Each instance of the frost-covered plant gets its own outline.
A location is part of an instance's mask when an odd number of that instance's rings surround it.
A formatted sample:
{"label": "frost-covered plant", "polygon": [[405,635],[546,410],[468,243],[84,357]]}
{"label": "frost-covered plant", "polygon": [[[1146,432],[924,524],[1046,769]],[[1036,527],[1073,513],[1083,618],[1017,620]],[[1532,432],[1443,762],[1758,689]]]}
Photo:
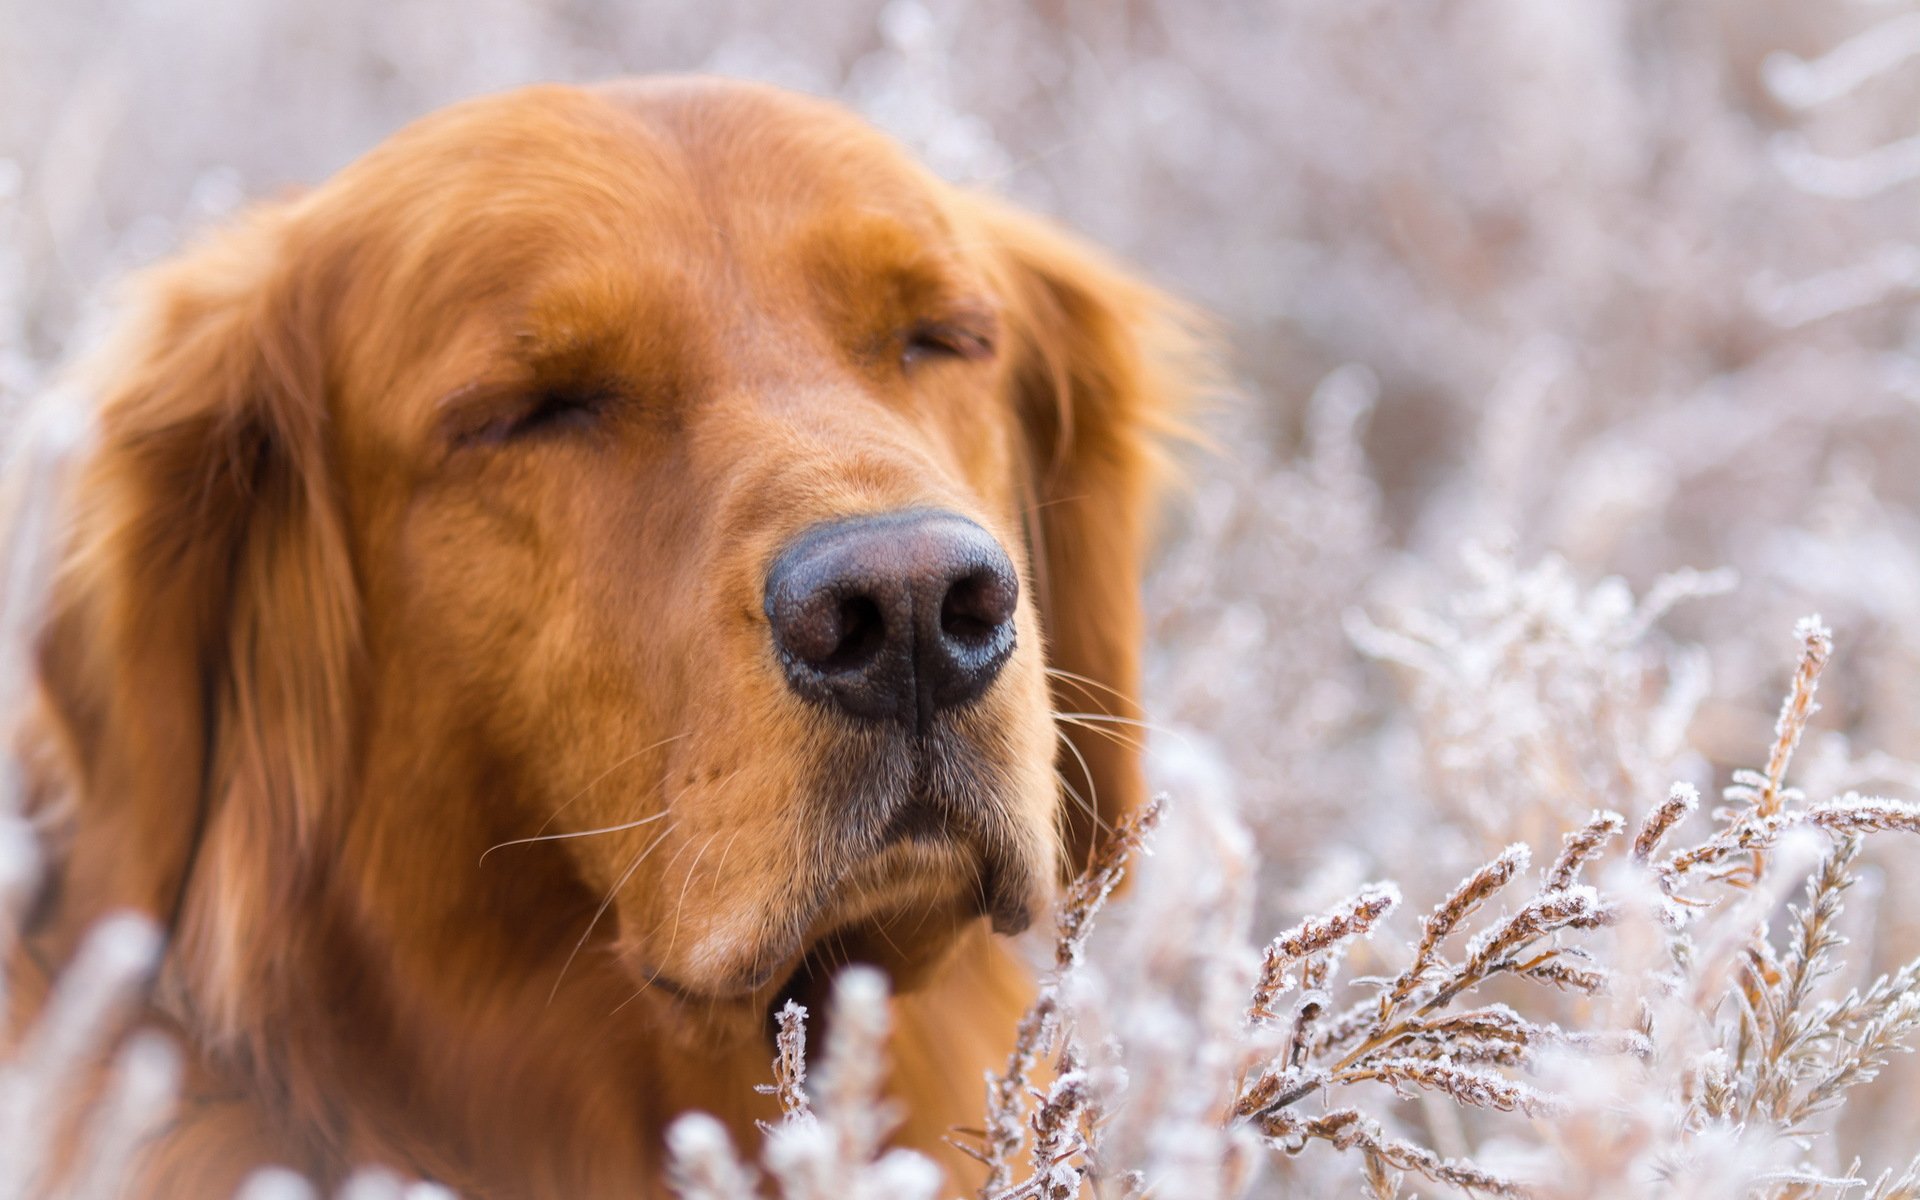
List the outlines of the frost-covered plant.
{"label": "frost-covered plant", "polygon": [[[1075,1033],[1067,990],[1082,962],[1095,917],[1123,878],[1133,856],[1142,853],[1163,812],[1166,798],[1156,797],[1118,823],[1088,867],[1071,885],[1056,915],[1057,935],[1051,971],[1040,982],[1037,995],[1019,1024],[1005,1071],[988,1079],[987,1109],[981,1148],[957,1143],[989,1167],[982,1194],[1014,1200],[1062,1200],[1077,1194],[1081,1176],[1095,1167],[1103,1129],[1103,1098],[1089,1074],[1088,1058]],[[1031,1097],[1038,1102],[1029,1121],[1025,1116],[1037,1066],[1049,1055],[1054,1057],[1051,1085]],[[1029,1125],[1032,1133],[1031,1171],[1023,1182],[1014,1185],[1015,1160]]]}
{"label": "frost-covered plant", "polygon": [[[941,1190],[942,1174],[929,1160],[905,1150],[886,1150],[884,1141],[899,1119],[895,1106],[883,1094],[889,1014],[885,975],[871,968],[855,967],[842,971],[833,984],[831,1032],[818,1074],[817,1095],[805,1093],[805,1009],[792,1003],[781,1013],[774,1090],[783,1103],[784,1121],[768,1129],[762,1162],[780,1200],[932,1200]],[[681,1117],[667,1132],[671,1179],[686,1200],[752,1200],[764,1194],[756,1169],[740,1161],[723,1126],[701,1113]]]}
{"label": "frost-covered plant", "polygon": [[[1619,579],[1583,592],[1566,563],[1551,557],[1526,570],[1513,570],[1505,556],[1471,545],[1464,554],[1471,585],[1455,594],[1443,619],[1411,607],[1386,627],[1353,610],[1347,617],[1348,632],[1362,652],[1408,672],[1425,766],[1435,796],[1489,838],[1541,838],[1593,808],[1618,809],[1655,790],[1686,745],[1685,734],[1709,682],[1703,654],[1649,647],[1647,635],[1675,605],[1690,598],[1726,592],[1734,582],[1729,572],[1684,572],[1662,576],[1637,603]],[[1516,827],[1518,817],[1544,815],[1548,829]]]}
{"label": "frost-covered plant", "polygon": [[[1536,873],[1527,844],[1512,844],[1449,890],[1419,922],[1393,972],[1342,979],[1347,953],[1380,933],[1403,901],[1395,884],[1374,884],[1277,934],[1242,972],[1223,960],[1251,948],[1231,937],[1185,958],[1186,976],[1162,974],[1163,955],[1118,989],[1166,1001],[1157,1011],[1086,985],[1086,942],[1096,915],[1162,815],[1159,801],[1127,823],[1061,907],[1054,965],[1022,1025],[1007,1071],[989,1081],[979,1200],[1068,1200],[1083,1195],[1246,1196],[1259,1176],[1248,1136],[1289,1158],[1318,1145],[1356,1155],[1359,1180],[1374,1197],[1396,1197],[1408,1181],[1495,1196],[1830,1196],[1911,1197],[1920,1162],[1865,1177],[1856,1164],[1818,1163],[1818,1135],[1859,1088],[1920,1034],[1920,960],[1838,992],[1831,980],[1851,970],[1837,925],[1866,834],[1920,831],[1920,806],[1853,794],[1811,805],[1786,780],[1833,642],[1816,618],[1801,623],[1802,654],[1762,770],[1737,772],[1714,825],[1673,845],[1699,799],[1690,784],[1676,784],[1635,822],[1602,809],[1562,837],[1555,855]],[[1393,1097],[1423,1096],[1466,1113],[1531,1119],[1538,1147],[1503,1166],[1438,1150],[1399,1128]],[[675,1135],[688,1196],[735,1200],[749,1179],[708,1121],[690,1117]],[[789,1123],[773,1131],[766,1157],[788,1196],[806,1195],[778,1165],[791,1160],[789,1128],[816,1128],[804,1094],[804,1022],[784,1013],[775,1075]],[[1179,1078],[1164,1075],[1165,1036],[1193,1032],[1195,1004],[1233,976],[1249,982],[1238,1019],[1186,1042]],[[866,1171],[898,1170],[899,1151],[880,1159],[874,1125],[853,1136],[807,1143],[866,1149],[807,1160],[858,1193]],[[1783,862],[1805,863],[1801,833],[1825,839],[1779,946],[1771,928]],[[1117,1022],[1150,1043],[1138,1054],[1123,1042],[1088,1040]],[[1136,921],[1128,938],[1157,937],[1179,920]],[[1194,911],[1204,921],[1223,893],[1199,890]],[[827,1060],[836,1072],[849,1047],[836,1039]],[[1050,1057],[1051,1081],[1039,1086],[1035,1067]],[[848,1094],[822,1090],[844,1112]]]}
{"label": "frost-covered plant", "polygon": [[[128,915],[109,918],[92,931],[71,966],[60,976],[41,1017],[0,1062],[0,1196],[12,1200],[41,1196],[51,1179],[62,1179],[63,1195],[104,1199],[116,1195],[131,1159],[170,1116],[178,1085],[180,1055],[170,1039],[145,1032],[123,1041],[113,1056],[103,1093],[93,1093],[99,1053],[114,1044],[158,957],[161,937],[149,921]],[[0,819],[0,957],[13,953],[15,930],[34,864],[31,834],[16,817]],[[53,1157],[68,1121],[81,1116],[77,1165],[70,1168]]]}
{"label": "frost-covered plant", "polygon": [[[1511,847],[1468,878],[1422,920],[1409,965],[1394,976],[1362,981],[1373,994],[1335,1010],[1325,993],[1339,949],[1380,922],[1394,894],[1375,888],[1279,937],[1268,949],[1253,1006],[1254,1021],[1284,1028],[1284,1052],[1250,1075],[1235,1104],[1291,1153],[1315,1139],[1364,1153],[1370,1186],[1392,1192],[1392,1170],[1477,1191],[1547,1190],[1560,1195],[1698,1194],[1677,1183],[1712,1157],[1717,1190],[1729,1195],[1837,1194],[1865,1183],[1844,1162],[1812,1167],[1794,1157],[1811,1149],[1815,1118],[1838,1107],[1920,1029],[1919,961],[1842,994],[1815,1000],[1818,985],[1846,967],[1836,923],[1841,895],[1852,885],[1863,831],[1920,831],[1920,808],[1852,793],[1812,806],[1786,784],[1786,770],[1804,733],[1820,671],[1831,653],[1830,634],[1812,619],[1798,630],[1804,649],[1762,771],[1737,771],[1718,825],[1693,844],[1662,850],[1697,801],[1690,785],[1678,784],[1646,814],[1599,889],[1578,882],[1622,842],[1626,821],[1604,810],[1567,835],[1532,893],[1466,939],[1455,962],[1442,949],[1473,912],[1507,890],[1525,872],[1526,847]],[[1308,1116],[1290,1110],[1309,1098],[1363,1080],[1438,1094],[1464,1107],[1525,1112],[1566,1155],[1536,1154],[1531,1168],[1503,1176],[1390,1136],[1361,1106],[1341,1104]],[[1767,892],[1769,855],[1799,828],[1821,830],[1832,842],[1823,862],[1806,880],[1808,897],[1782,952],[1769,934]],[[1560,1024],[1501,1004],[1461,1009],[1462,1000],[1504,977],[1598,998],[1578,1027]],[[1654,1119],[1620,1120],[1608,1090],[1584,1085],[1596,1068],[1564,1060],[1598,1053],[1625,1058],[1600,1068],[1599,1077],[1623,1080]],[[1542,1068],[1563,1086],[1546,1091],[1513,1073]],[[1599,1175],[1569,1171],[1575,1154],[1590,1158]],[[1728,1142],[1751,1152],[1739,1161],[1724,1156]],[[1291,991],[1290,1013],[1275,1001]]]}
{"label": "frost-covered plant", "polygon": [[[702,67],[836,95],[879,120],[945,173],[1009,191],[1141,263],[1159,279],[1217,315],[1249,398],[1208,421],[1225,453],[1194,471],[1190,515],[1172,528],[1151,584],[1155,758],[1177,802],[1132,903],[1115,907],[1064,987],[1106,1114],[1097,1160],[1107,1192],[1140,1169],[1158,1193],[1222,1194],[1219,1164],[1265,1174],[1245,1189],[1311,1195],[1381,1194],[1395,1169],[1315,1140],[1298,1156],[1269,1154],[1246,1122],[1222,1128],[1220,1080],[1238,1078],[1264,937],[1390,877],[1408,899],[1354,940],[1326,990],[1408,970],[1426,908],[1516,840],[1541,863],[1597,809],[1626,826],[1580,877],[1613,902],[1616,920],[1555,935],[1610,969],[1608,992],[1495,977],[1488,1002],[1567,1029],[1656,1029],[1657,1054],[1536,1058],[1541,1091],[1569,1094],[1548,1119],[1464,1107],[1430,1089],[1405,1102],[1376,1079],[1338,1090],[1380,1122],[1383,1135],[1474,1161],[1549,1195],[1640,1196],[1650,1178],[1701,1196],[1737,1193],[1754,1171],[1784,1194],[1809,1155],[1835,1177],[1920,1144],[1920,1074],[1900,1058],[1813,1119],[1817,1140],[1768,1145],[1747,1096],[1800,1105],[1818,1074],[1761,1086],[1721,1004],[1790,959],[1797,920],[1780,907],[1821,873],[1820,806],[1783,794],[1780,812],[1737,834],[1686,799],[1738,764],[1766,776],[1753,752],[1772,713],[1743,700],[1772,694],[1774,635],[1816,607],[1847,633],[1830,711],[1799,748],[1795,781],[1815,799],[1920,794],[1920,19],[1904,0],[1244,4],[1238,0],[1141,0],[1127,5],[970,4],[969,0],[732,1],[643,14],[610,6],[466,1],[16,5],[0,41],[0,453],[19,463],[19,414],[54,362],[85,342],[106,280],[178,243],[243,199],[317,179],[414,114],[483,90],[535,79]],[[1902,963],[1920,951],[1920,875],[1881,833],[1836,870],[1854,881],[1798,903],[1826,917],[1796,1018],[1756,991],[1753,1048],[1784,1030],[1795,1072],[1846,1051],[1883,1019],[1812,1035],[1825,1005],[1851,1012],[1906,992]],[[1662,607],[1649,584],[1679,563],[1729,563],[1743,586],[1714,603]],[[1674,854],[1731,834],[1685,880],[1645,878]],[[1522,873],[1453,938],[1536,894]],[[0,509],[45,491],[39,469],[0,479]],[[31,570],[0,580],[0,635],[17,633],[19,587]],[[17,696],[19,641],[0,637],[0,701]],[[1276,995],[1265,1038],[1290,1031],[1297,992]],[[1899,1170],[1846,1200],[1920,1192]],[[1897,824],[1900,809],[1847,802],[1854,824]],[[1497,545],[1452,579],[1457,546]],[[1767,924],[1771,958],[1754,958],[1752,933]]]}

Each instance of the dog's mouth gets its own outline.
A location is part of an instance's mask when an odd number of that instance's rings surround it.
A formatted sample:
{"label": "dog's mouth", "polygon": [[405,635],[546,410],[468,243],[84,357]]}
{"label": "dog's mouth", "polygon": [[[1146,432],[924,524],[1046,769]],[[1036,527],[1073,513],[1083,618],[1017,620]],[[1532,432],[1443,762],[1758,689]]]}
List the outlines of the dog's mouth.
{"label": "dog's mouth", "polygon": [[841,866],[833,879],[820,881],[807,923],[814,931],[872,919],[894,908],[912,908],[958,886],[971,900],[969,916],[987,916],[997,932],[1010,935],[1023,931],[1034,917],[1034,831],[1025,830],[1006,770],[982,745],[991,743],[964,730],[959,723],[942,723],[927,735],[913,738],[861,737],[847,739],[819,774],[826,783],[815,790],[831,843],[825,854]]}
{"label": "dog's mouth", "polygon": [[1022,830],[983,755],[957,736],[940,745],[928,738],[904,750],[876,746],[865,771],[837,775],[856,782],[839,790],[819,789],[817,806],[845,818],[820,822],[826,837],[811,855],[815,866],[757,904],[763,911],[734,913],[678,963],[630,963],[650,988],[679,1001],[708,1007],[757,1006],[804,980],[857,961],[880,966],[902,987],[910,987],[940,960],[962,931],[984,916],[996,934],[1013,935],[1027,930],[1045,899],[1044,837]]}
{"label": "dog's mouth", "polygon": [[996,853],[980,853],[942,836],[931,826],[904,832],[882,854],[856,865],[835,883],[830,897],[811,908],[810,918],[789,916],[766,923],[757,939],[731,956],[747,965],[713,973],[679,975],[664,967],[640,970],[644,984],[680,1001],[703,1005],[750,1003],[789,987],[794,979],[828,973],[854,961],[879,966],[893,976],[897,988],[910,987],[934,965],[963,929],[984,916],[996,934],[1016,935],[1029,927],[1035,915],[1034,882],[1029,869]]}

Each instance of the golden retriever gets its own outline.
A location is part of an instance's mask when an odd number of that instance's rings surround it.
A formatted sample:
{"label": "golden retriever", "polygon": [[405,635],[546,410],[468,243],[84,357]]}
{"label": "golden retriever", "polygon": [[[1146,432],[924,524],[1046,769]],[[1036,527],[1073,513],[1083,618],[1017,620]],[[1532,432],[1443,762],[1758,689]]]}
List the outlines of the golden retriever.
{"label": "golden retriever", "polygon": [[141,278],[129,318],[80,378],[96,400],[97,435],[77,469],[37,656],[37,694],[24,733],[32,810],[54,859],[20,971],[54,973],[99,915],[127,906],[154,915],[171,938],[149,1014],[191,1049],[190,1096],[143,1166],[143,1195],[217,1197],[260,1163],[285,1163],[327,1184],[370,1162],[480,1198],[660,1195],[663,1128],[689,1107],[715,1112],[750,1149],[769,1108],[770,1013],[787,997],[817,998],[836,964],[878,963],[900,989],[892,1082],[908,1118],[898,1138],[970,1178],[941,1135],[980,1120],[983,1072],[1001,1065],[1030,983],[1007,938],[1046,913],[1056,881],[1142,788],[1134,750],[1071,713],[1137,718],[1140,566],[1158,436],[1193,380],[1178,308],[1063,233],[928,175],[885,138],[830,104],[755,85],[676,78],[522,90],[463,104],[418,121],[309,194],[262,209]]}

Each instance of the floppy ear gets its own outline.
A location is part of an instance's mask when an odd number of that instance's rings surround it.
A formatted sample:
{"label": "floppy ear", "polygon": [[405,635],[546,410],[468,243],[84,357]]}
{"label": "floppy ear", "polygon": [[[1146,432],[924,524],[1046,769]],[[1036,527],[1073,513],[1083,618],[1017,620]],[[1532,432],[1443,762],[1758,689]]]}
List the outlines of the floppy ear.
{"label": "floppy ear", "polygon": [[1142,800],[1140,670],[1143,635],[1141,578],[1167,439],[1180,431],[1179,419],[1207,377],[1192,314],[1078,241],[1038,220],[987,200],[982,207],[1006,267],[1001,284],[1011,319],[1013,381],[1028,448],[1028,529],[1055,711],[1063,734],[1058,767],[1073,797],[1064,806],[1068,873],[1087,860],[1099,831]]}
{"label": "floppy ear", "polygon": [[[173,965],[198,973],[260,957],[286,937],[271,924],[309,879],[304,867],[331,800],[324,785],[344,778],[357,621],[352,569],[332,493],[318,291],[290,271],[284,216],[266,213],[139,279],[130,315],[78,383],[97,398],[95,441],[71,478],[68,533],[60,549],[37,653],[41,709],[37,734],[56,745],[60,778],[35,782],[35,802],[59,860],[39,917],[49,949],[63,954],[92,919],[113,906],[142,909],[176,933]],[[248,957],[226,953],[250,941]]]}

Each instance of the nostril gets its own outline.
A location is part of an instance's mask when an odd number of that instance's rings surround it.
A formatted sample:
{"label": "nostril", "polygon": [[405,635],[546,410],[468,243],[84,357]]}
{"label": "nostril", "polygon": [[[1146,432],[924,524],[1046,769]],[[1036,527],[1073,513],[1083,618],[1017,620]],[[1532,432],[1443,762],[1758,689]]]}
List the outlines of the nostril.
{"label": "nostril", "polygon": [[880,605],[872,596],[859,592],[838,596],[824,589],[792,603],[773,605],[779,644],[794,657],[819,672],[830,673],[857,670],[873,660],[885,646],[886,624]]}
{"label": "nostril", "polygon": [[979,569],[955,581],[945,595],[940,614],[941,631],[949,638],[966,645],[984,645],[997,639],[1001,627],[1011,619],[1017,602],[1017,592],[1001,574],[990,569]]}
{"label": "nostril", "polygon": [[885,620],[878,603],[870,596],[854,595],[841,599],[837,613],[839,634],[837,643],[825,654],[811,660],[823,672],[836,673],[861,670],[878,657],[885,644]]}
{"label": "nostril", "polygon": [[780,667],[796,694],[860,719],[902,722],[923,733],[936,713],[975,700],[990,685],[1014,649],[1019,579],[1004,550],[986,530],[958,515],[934,510],[907,510],[896,513],[849,518],[813,527],[782,549],[768,568],[763,605]]}

